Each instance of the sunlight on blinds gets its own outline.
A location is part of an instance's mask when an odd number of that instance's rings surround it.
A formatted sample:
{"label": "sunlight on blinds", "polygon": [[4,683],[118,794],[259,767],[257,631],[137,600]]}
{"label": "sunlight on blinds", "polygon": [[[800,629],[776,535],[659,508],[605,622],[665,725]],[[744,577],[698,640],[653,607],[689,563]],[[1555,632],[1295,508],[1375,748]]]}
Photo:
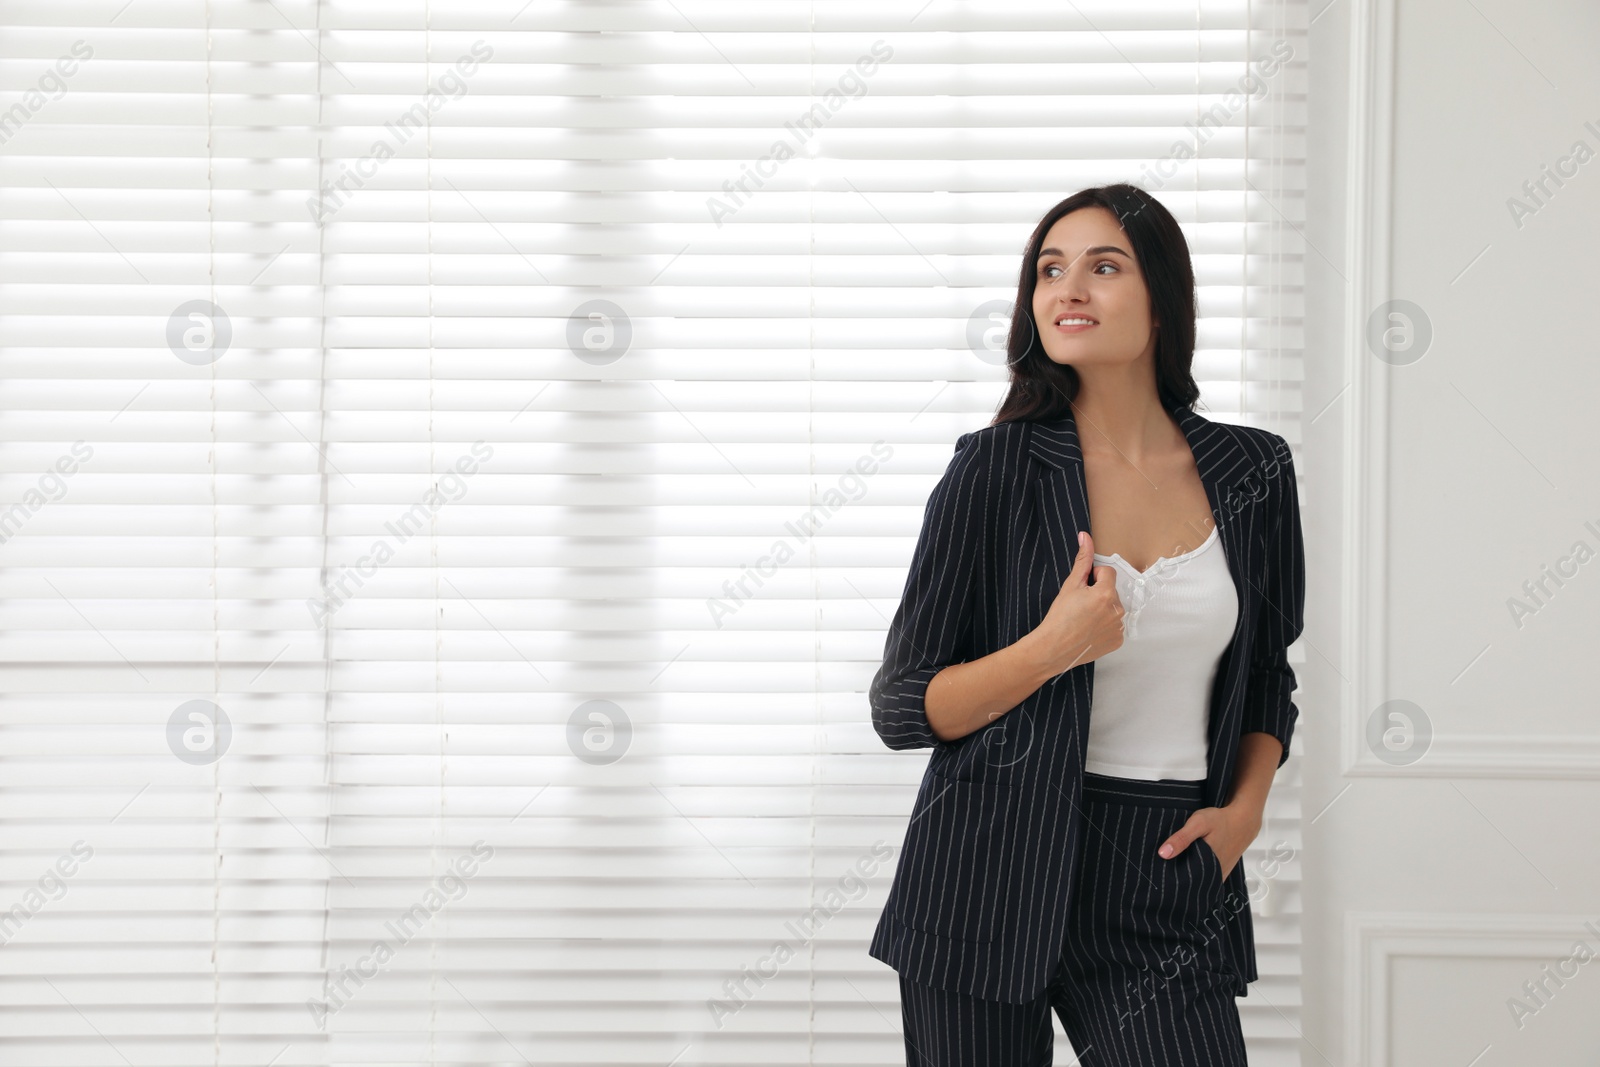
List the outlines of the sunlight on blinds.
{"label": "sunlight on blinds", "polygon": [[[1195,255],[1202,320],[1195,369],[1211,418],[1264,425],[1298,445],[1305,111],[1304,5],[807,0],[482,3],[143,0],[90,7],[23,0],[6,6],[0,127],[3,349],[6,824],[0,1058],[9,1063],[892,1063],[901,1055],[895,974],[865,955],[925,757],[887,751],[873,734],[865,699],[927,497],[959,434],[985,424],[1002,394],[1004,327],[1024,238],[1044,208],[1086,184],[1139,181],[1179,217]],[[1298,867],[1275,868],[1256,923],[1265,998],[1293,1019],[1299,999]],[[1290,761],[1247,865],[1299,844],[1297,760]],[[1241,1001],[1252,1051],[1291,1048],[1277,1010]]]}

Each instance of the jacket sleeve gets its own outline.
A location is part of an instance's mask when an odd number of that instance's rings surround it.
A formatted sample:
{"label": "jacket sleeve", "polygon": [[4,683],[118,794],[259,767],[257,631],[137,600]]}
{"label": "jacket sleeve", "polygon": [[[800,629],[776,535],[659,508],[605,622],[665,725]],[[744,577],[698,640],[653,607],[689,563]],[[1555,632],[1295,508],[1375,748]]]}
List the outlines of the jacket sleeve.
{"label": "jacket sleeve", "polygon": [[1296,687],[1295,674],[1287,659],[1287,647],[1302,633],[1305,584],[1305,564],[1296,477],[1288,445],[1280,435],[1273,435],[1276,455],[1281,471],[1274,514],[1268,521],[1263,599],[1257,624],[1245,700],[1241,733],[1257,731],[1272,734],[1283,746],[1278,766],[1287,760],[1298,711],[1290,696]]}
{"label": "jacket sleeve", "polygon": [[974,599],[985,554],[986,519],[995,502],[991,498],[992,436],[970,433],[958,437],[953,458],[929,497],[901,600],[889,627],[881,666],[873,678],[869,692],[873,724],[882,741],[891,749],[929,748],[947,743],[934,734],[926,716],[925,695],[929,682],[943,668],[963,661],[974,618]]}

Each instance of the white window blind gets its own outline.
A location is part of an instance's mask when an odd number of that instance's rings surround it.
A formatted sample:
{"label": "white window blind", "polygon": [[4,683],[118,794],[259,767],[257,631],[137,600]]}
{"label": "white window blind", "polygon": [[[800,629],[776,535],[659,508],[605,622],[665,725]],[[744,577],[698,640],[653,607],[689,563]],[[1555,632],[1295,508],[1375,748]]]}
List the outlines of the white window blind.
{"label": "white window blind", "polygon": [[[989,310],[1012,297],[1023,240],[1044,209],[1082,186],[1129,179],[1155,192],[1182,222],[1195,255],[1202,320],[1195,368],[1210,416],[1300,437],[1305,20],[1304,3],[587,0],[492,3],[135,0],[76,5],[17,0],[0,13],[0,585],[4,598],[0,1061],[19,1064],[720,1063],[901,1062],[896,976],[866,954],[926,753],[890,753],[873,734],[866,701],[927,497],[959,434],[987,423],[1005,387]],[[1297,1063],[1299,931],[1297,741],[1246,865],[1275,868],[1255,917],[1262,977],[1241,1005],[1254,1063]]]}

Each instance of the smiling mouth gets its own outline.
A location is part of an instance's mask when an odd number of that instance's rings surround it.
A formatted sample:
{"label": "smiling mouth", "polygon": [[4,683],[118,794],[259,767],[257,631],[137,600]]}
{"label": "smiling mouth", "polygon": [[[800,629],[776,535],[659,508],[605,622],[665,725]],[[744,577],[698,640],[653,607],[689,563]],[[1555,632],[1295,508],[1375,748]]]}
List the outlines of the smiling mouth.
{"label": "smiling mouth", "polygon": [[1063,316],[1054,321],[1054,325],[1060,329],[1074,330],[1087,328],[1098,324],[1096,320],[1080,316]]}

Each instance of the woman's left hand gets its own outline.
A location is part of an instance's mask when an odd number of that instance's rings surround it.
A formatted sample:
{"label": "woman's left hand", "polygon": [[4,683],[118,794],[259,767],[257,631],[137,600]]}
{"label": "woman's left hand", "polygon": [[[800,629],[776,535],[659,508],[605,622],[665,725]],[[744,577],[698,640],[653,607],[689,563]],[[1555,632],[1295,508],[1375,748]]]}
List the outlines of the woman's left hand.
{"label": "woman's left hand", "polygon": [[1218,857],[1225,880],[1261,829],[1262,813],[1259,808],[1235,805],[1202,808],[1193,812],[1183,826],[1166,840],[1157,851],[1167,860],[1178,855],[1197,838],[1203,837]]}

